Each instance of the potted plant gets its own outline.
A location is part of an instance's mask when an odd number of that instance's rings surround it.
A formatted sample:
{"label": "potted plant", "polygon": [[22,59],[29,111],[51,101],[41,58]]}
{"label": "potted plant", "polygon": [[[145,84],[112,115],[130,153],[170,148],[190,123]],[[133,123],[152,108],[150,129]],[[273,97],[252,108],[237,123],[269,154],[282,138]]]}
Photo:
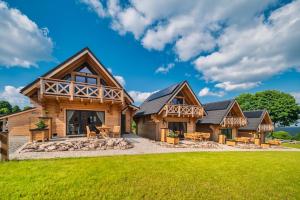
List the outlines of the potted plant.
{"label": "potted plant", "polygon": [[179,144],[179,138],[177,134],[173,131],[171,130],[167,136],[167,143],[172,144],[174,145]]}
{"label": "potted plant", "polygon": [[45,120],[40,119],[35,125],[36,125],[36,128],[34,129],[30,129],[31,135],[30,140],[32,141],[30,142],[37,141],[44,141],[49,139],[49,131],[47,124],[43,121]]}

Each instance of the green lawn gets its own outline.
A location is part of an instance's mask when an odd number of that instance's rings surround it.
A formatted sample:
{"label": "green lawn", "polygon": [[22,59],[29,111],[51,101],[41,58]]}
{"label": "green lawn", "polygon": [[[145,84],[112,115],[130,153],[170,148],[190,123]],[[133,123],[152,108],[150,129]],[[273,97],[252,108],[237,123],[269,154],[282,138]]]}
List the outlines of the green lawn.
{"label": "green lawn", "polygon": [[282,146],[294,148],[300,148],[300,144],[295,144],[283,143]]}
{"label": "green lawn", "polygon": [[0,199],[300,199],[300,152],[220,152],[216,153],[210,152],[202,153],[185,153],[153,155],[121,156],[109,157],[66,159],[27,161],[13,161],[0,164]]}

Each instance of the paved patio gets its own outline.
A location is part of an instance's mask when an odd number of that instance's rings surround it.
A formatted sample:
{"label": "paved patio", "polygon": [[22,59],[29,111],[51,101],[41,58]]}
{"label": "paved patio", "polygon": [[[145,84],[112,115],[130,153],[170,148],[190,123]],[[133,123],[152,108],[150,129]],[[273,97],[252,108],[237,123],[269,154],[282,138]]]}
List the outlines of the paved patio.
{"label": "paved patio", "polygon": [[55,158],[78,157],[89,157],[104,156],[123,155],[146,154],[168,153],[187,152],[213,152],[236,151],[299,151],[300,153],[300,149],[287,148],[281,147],[283,148],[256,149],[247,149],[232,147],[226,145],[222,145],[218,144],[218,146],[211,148],[212,147],[206,148],[205,145],[202,149],[201,143],[199,147],[174,147],[157,142],[144,138],[142,138],[132,134],[122,136],[126,139],[132,143],[135,147],[128,149],[124,150],[118,149],[96,150],[90,151],[70,151],[48,152],[21,152],[22,147],[17,150],[17,151],[10,155],[10,159],[16,159],[20,160],[27,159],[46,159]]}

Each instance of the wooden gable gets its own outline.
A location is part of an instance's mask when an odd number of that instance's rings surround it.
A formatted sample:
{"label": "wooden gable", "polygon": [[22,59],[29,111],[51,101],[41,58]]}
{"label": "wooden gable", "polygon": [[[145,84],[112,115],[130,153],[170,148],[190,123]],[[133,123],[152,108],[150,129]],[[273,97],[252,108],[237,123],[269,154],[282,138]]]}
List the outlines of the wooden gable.
{"label": "wooden gable", "polygon": [[[104,66],[95,56],[88,48],[84,48],[84,49],[74,55],[59,65],[42,76],[40,77],[42,78],[55,79],[62,80],[62,79],[66,80],[66,76],[72,77],[71,80],[74,80],[75,75],[82,75],[90,77],[97,79],[97,84],[100,84],[112,87],[123,89],[123,87]],[[27,96],[30,96],[36,92],[39,87],[39,78],[21,90],[21,93]],[[125,96],[128,103],[133,103],[133,99],[125,92]]]}
{"label": "wooden gable", "polygon": [[226,117],[238,117],[247,118],[244,115],[244,114],[237,101],[234,101],[229,109],[228,108],[227,115],[224,116]]}

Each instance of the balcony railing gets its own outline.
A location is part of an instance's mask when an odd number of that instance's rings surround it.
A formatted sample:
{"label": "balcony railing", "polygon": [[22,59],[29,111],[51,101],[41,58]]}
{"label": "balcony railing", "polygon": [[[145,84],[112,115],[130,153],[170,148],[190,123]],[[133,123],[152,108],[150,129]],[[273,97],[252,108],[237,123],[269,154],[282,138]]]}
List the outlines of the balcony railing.
{"label": "balcony railing", "polygon": [[222,124],[225,127],[242,127],[247,125],[247,119],[242,117],[225,117]]}
{"label": "balcony railing", "polygon": [[77,97],[82,98],[86,98],[99,99],[102,101],[108,100],[119,101],[123,101],[123,89],[113,87],[88,84],[75,82],[71,81],[67,81],[54,79],[41,79],[40,82],[41,86],[41,90],[40,91],[42,96],[44,95],[63,96],[68,97],[72,100]]}
{"label": "balcony railing", "polygon": [[202,107],[194,105],[184,105],[180,104],[178,105],[170,104],[166,104],[164,108],[165,114],[166,116],[171,115],[178,115],[180,118],[180,116],[184,116],[199,117],[203,116],[203,112],[204,112]]}
{"label": "balcony railing", "polygon": [[271,124],[260,124],[259,127],[259,132],[272,132],[274,130],[274,126]]}

